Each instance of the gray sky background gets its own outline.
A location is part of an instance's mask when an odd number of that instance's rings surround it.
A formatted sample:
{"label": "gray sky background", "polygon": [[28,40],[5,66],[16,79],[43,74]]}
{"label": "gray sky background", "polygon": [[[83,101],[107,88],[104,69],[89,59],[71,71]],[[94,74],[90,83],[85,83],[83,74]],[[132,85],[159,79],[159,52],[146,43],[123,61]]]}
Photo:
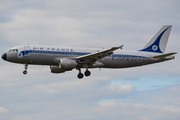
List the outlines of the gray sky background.
{"label": "gray sky background", "polygon": [[[180,120],[180,70],[179,63],[180,57],[177,53],[176,59],[161,63],[140,67],[124,69],[91,69],[92,75],[81,80],[77,78],[78,71],[76,70],[62,74],[51,74],[49,66],[29,66],[27,75],[22,74],[24,67],[23,65],[10,63],[0,60],[0,120],[41,120],[39,119],[48,120],[98,120],[102,119],[107,120],[117,120],[121,119],[132,120],[157,120],[161,119],[166,120]],[[180,33],[180,19],[179,8],[180,0],[138,0],[134,1],[110,0],[47,0],[0,0],[0,50],[2,54],[14,46],[30,44],[33,45],[72,46],[79,47],[109,48],[115,46],[124,45],[123,49],[128,50],[140,50],[163,25],[173,25],[166,50],[166,52],[180,52]]]}

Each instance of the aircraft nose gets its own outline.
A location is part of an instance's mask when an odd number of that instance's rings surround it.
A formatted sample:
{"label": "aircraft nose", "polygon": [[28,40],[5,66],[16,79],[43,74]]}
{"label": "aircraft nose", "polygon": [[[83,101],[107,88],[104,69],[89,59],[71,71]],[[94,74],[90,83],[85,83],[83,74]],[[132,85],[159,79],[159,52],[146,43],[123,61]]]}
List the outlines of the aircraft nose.
{"label": "aircraft nose", "polygon": [[7,54],[5,52],[2,56],[2,59],[7,60]]}

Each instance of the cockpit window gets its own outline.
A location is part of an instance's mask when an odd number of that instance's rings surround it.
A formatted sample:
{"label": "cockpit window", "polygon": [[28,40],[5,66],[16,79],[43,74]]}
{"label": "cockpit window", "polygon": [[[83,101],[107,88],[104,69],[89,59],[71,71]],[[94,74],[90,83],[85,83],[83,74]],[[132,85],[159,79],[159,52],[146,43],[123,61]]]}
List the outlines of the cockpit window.
{"label": "cockpit window", "polygon": [[10,49],[9,52],[18,52],[18,49]]}
{"label": "cockpit window", "polygon": [[8,51],[11,52],[13,50],[11,49]]}

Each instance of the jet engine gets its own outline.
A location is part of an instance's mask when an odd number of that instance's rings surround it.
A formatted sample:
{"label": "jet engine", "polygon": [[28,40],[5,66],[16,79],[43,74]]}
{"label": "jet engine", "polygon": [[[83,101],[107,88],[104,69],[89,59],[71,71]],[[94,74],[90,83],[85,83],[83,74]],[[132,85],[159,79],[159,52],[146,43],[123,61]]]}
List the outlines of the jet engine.
{"label": "jet engine", "polygon": [[50,66],[51,72],[52,73],[64,73],[66,71],[63,69],[59,68],[59,66]]}
{"label": "jet engine", "polygon": [[65,59],[67,58],[63,59],[60,59],[59,62],[59,68],[66,70],[70,70],[74,69],[77,65],[77,62],[75,60]]}
{"label": "jet engine", "polygon": [[60,66],[50,66],[51,72],[54,73],[62,73],[66,71],[72,70],[73,69],[77,66],[77,62],[74,60],[69,59],[65,58],[63,59],[58,59],[60,60],[56,59],[56,64],[58,61],[59,65]]}

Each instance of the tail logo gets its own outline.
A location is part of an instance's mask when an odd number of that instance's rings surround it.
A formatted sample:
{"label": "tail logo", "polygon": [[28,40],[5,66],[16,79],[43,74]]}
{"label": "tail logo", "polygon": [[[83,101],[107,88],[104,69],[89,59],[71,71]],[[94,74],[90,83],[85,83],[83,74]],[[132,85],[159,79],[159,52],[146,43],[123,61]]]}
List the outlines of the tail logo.
{"label": "tail logo", "polygon": [[142,50],[139,51],[153,52],[160,53],[164,53],[165,51],[166,46],[170,32],[172,25],[164,25],[153,37],[144,47]]}
{"label": "tail logo", "polygon": [[152,50],[156,51],[158,49],[157,45],[153,45],[152,48]]}

